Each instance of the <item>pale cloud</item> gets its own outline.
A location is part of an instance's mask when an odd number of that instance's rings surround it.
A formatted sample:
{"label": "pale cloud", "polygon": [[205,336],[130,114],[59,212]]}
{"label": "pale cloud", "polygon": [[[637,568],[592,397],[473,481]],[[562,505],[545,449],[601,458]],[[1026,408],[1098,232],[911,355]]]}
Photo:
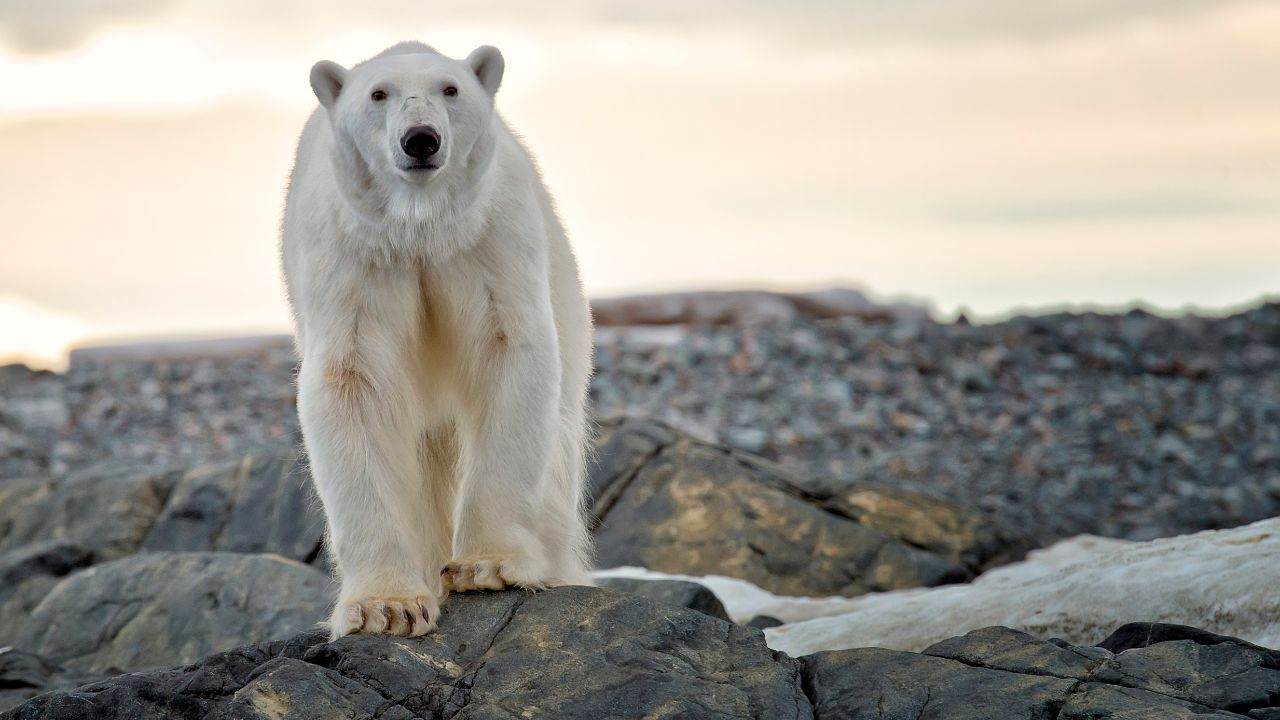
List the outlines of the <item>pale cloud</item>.
{"label": "pale cloud", "polygon": [[[225,3],[175,2],[130,20],[116,18],[75,45],[35,56],[0,49],[0,72],[11,89],[0,103],[0,209],[7,219],[0,290],[84,319],[97,334],[284,328],[287,317],[275,265],[276,225],[295,134],[314,103],[305,79],[310,64],[321,56],[349,64],[408,34],[457,55],[480,43],[498,44],[509,59],[500,105],[536,150],[569,224],[592,294],[684,287],[861,283],[881,292],[927,297],[946,312],[964,306],[990,316],[1017,306],[1144,300],[1164,307],[1232,305],[1279,289],[1280,171],[1280,6],[1267,2],[866,2],[805,4],[712,4],[556,3],[535,18],[532,4],[474,14],[453,3],[392,3],[355,13],[344,3]],[[852,19],[858,27],[842,40],[821,34]]]}
{"label": "pale cloud", "polygon": [[160,18],[173,22],[196,20],[233,32],[308,39],[354,27],[429,28],[453,24],[507,25],[535,32],[558,28],[610,30],[622,27],[652,28],[661,32],[697,32],[710,28],[727,29],[798,43],[867,45],[970,42],[997,39],[1041,39],[1097,30],[1119,24],[1161,19],[1225,5],[1223,0],[978,0],[870,0],[777,2],[773,0],[566,0],[532,3],[521,0],[496,0],[480,4],[466,0],[369,0],[358,4],[337,0],[222,0],[216,3],[194,0],[17,0],[0,4],[0,30],[16,49],[33,53],[57,51],[78,45],[103,28],[119,28]]}

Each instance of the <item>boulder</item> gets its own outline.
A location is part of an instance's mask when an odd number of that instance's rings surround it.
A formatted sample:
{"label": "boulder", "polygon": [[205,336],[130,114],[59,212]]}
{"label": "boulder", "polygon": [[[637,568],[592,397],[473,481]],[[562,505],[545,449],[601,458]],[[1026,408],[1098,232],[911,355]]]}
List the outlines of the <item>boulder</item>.
{"label": "boulder", "polygon": [[320,555],[324,531],[324,519],[300,450],[296,445],[289,444],[247,455],[234,462],[200,466],[186,473],[177,484],[143,544],[146,550],[206,550],[251,553],[269,552],[303,562],[313,562]]}
{"label": "boulder", "polygon": [[69,668],[94,672],[116,672],[190,662],[208,654],[252,642],[287,637],[315,626],[326,617],[333,593],[328,577],[316,569],[278,556],[223,553],[157,553],[145,553],[79,570],[58,581],[19,628],[12,644]]}
{"label": "boulder", "polygon": [[5,718],[153,719],[194,718],[225,719],[408,718],[659,718],[811,718],[810,706],[801,689],[798,662],[768,651],[759,632],[714,619],[700,612],[654,603],[638,596],[598,588],[568,587],[532,594],[521,591],[456,595],[449,598],[437,631],[416,639],[355,635],[327,644],[319,633],[303,634],[290,640],[253,645],[208,658],[188,667],[122,676],[66,692],[54,692],[27,702]]}
{"label": "boulder", "polygon": [[156,516],[160,513],[176,479],[176,474],[166,471],[154,472],[126,463],[106,463],[74,474],[61,481],[12,481],[0,484],[0,553],[26,544],[44,541],[68,540],[90,548],[99,559],[111,559],[132,553],[144,540]]}
{"label": "boulder", "polygon": [[868,592],[960,582],[970,579],[989,561],[1009,554],[1014,544],[996,531],[976,513],[910,493],[865,485],[843,487],[838,491],[795,477],[776,465],[746,454],[695,440],[663,425],[640,420],[605,425],[589,479],[599,567],[638,566],[664,572],[697,575],[715,573],[743,579],[771,592],[792,595],[858,595]]}
{"label": "boulder", "polygon": [[45,598],[62,577],[93,562],[93,554],[86,547],[65,540],[36,543],[0,554],[0,646],[11,644],[21,628],[27,624],[30,614],[39,602]]}
{"label": "boulder", "polygon": [[235,461],[197,466],[186,471],[150,471],[135,464],[115,462],[92,467],[60,481],[11,481],[0,485],[0,552],[36,542],[69,540],[89,548],[98,560],[112,560],[141,550],[192,551],[271,552],[306,563],[320,556],[325,523],[297,445],[284,443],[243,456]]}
{"label": "boulder", "polygon": [[635,594],[650,599],[656,603],[692,609],[722,620],[730,620],[723,605],[713,592],[705,586],[695,582],[676,580],[652,580],[618,577],[607,577],[596,580],[597,585],[618,591]]}
{"label": "boulder", "polygon": [[100,674],[69,670],[34,654],[7,647],[0,647],[0,712],[10,709],[33,697],[49,691],[72,688],[102,679]]}
{"label": "boulder", "polygon": [[[938,720],[1014,720],[1022,718],[1170,720],[1180,718],[1271,718],[1280,710],[1280,654],[1233,638],[1222,638],[1190,628],[1144,625],[1119,629],[1130,641],[1145,634],[1148,642],[1127,642],[1118,654],[1101,647],[1077,647],[1060,640],[1043,640],[1003,627],[986,628],[936,644],[921,654],[877,648],[866,648],[818,653],[802,659],[807,692],[815,701],[815,718],[905,720],[926,717]],[[1154,626],[1162,630],[1143,633]]]}
{"label": "boulder", "polygon": [[[717,718],[881,720],[941,720],[1264,719],[1280,714],[1280,652],[1190,628],[1149,624],[1123,627],[1101,647],[1076,646],[999,627],[986,628],[936,644],[922,653],[870,648],[818,653],[796,660],[765,647],[761,633],[693,611],[602,588],[569,587],[540,592],[471,593],[450,597],[437,630],[415,639],[354,635],[329,644],[319,632],[245,646],[178,667],[96,680],[72,690],[56,687],[1,716],[5,720],[118,720],[260,720],[466,718],[477,720],[607,718]],[[63,682],[57,668],[28,671],[27,686]]]}
{"label": "boulder", "polygon": [[1280,594],[1280,521],[1279,517],[1228,530],[1210,531],[1141,543],[1088,537],[1074,539],[1031,554],[1026,561],[991,570],[967,585],[872,595],[844,601],[844,613],[785,625],[767,630],[771,646],[797,656],[816,651],[872,646],[916,651],[956,633],[995,624],[1084,644],[1098,642],[1107,629],[1139,618],[1195,626],[1270,646],[1280,643]]}

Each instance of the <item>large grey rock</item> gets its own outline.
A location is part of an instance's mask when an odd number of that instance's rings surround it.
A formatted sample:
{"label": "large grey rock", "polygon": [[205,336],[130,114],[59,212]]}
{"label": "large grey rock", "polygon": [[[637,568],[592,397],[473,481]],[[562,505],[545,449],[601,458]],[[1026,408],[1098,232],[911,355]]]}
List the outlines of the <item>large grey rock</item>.
{"label": "large grey rock", "polygon": [[69,689],[102,679],[100,674],[69,670],[50,662],[35,654],[0,646],[0,712],[10,709],[37,695],[54,690]]}
{"label": "large grey rock", "polygon": [[92,467],[61,481],[12,481],[0,485],[0,552],[36,542],[71,540],[90,549],[99,560],[115,559],[141,550],[192,551],[270,552],[308,563],[320,556],[324,527],[323,516],[296,444],[283,442],[273,448],[259,450],[230,462],[197,466],[186,471],[151,471],[135,464],[116,462]]}
{"label": "large grey rock", "polygon": [[857,595],[870,592],[966,581],[995,558],[1013,554],[1015,543],[1000,535],[979,514],[910,493],[865,485],[828,489],[817,483],[796,478],[772,463],[729,449],[703,443],[656,423],[630,421],[605,426],[589,479],[596,530],[598,566],[640,566],[659,571],[694,575],[719,574],[747,580],[771,592],[789,595]]}
{"label": "large grey rock", "polygon": [[[937,644],[922,654],[869,648],[818,653],[798,661],[766,649],[758,631],[609,589],[578,587],[531,594],[519,591],[451,596],[437,631],[416,639],[356,635],[329,644],[315,632],[217,654],[185,667],[129,674],[65,690],[65,669],[29,669],[40,658],[24,658],[24,693],[45,681],[53,690],[2,716],[5,720],[196,720],[263,720],[464,718],[472,720],[654,718],[808,718],[854,720],[1086,720],[1269,719],[1280,715],[1280,654],[1241,641],[1179,626],[1125,626],[1101,647],[1077,647],[1002,628],[988,628]],[[0,683],[9,680],[0,654]]]}
{"label": "large grey rock", "polygon": [[324,618],[333,596],[328,577],[314,568],[276,556],[223,553],[160,553],[145,553],[80,570],[57,582],[19,630],[12,645],[73,669],[101,672],[127,670],[191,662],[207,654],[252,642],[286,637],[315,626]]}
{"label": "large grey rock", "polygon": [[0,485],[0,553],[32,542],[67,540],[89,547],[100,559],[111,559],[131,553],[141,544],[162,509],[176,479],[176,474],[164,471],[154,472],[125,463],[107,463],[75,474],[61,481],[12,481]]}
{"label": "large grey rock", "polygon": [[722,620],[730,620],[722,603],[710,589],[696,582],[676,580],[652,580],[618,577],[596,579],[596,585],[619,591],[639,595],[657,603],[692,609]]}
{"label": "large grey rock", "polygon": [[143,548],[149,550],[211,550],[250,553],[269,552],[304,562],[313,561],[320,553],[324,530],[324,518],[312,489],[303,458],[296,446],[285,444],[273,450],[254,453],[233,462],[202,466],[192,469],[181,478],[144,542]]}
{"label": "large grey rock", "polygon": [[1115,653],[1103,647],[1076,647],[1061,641],[1047,641],[1001,627],[987,628],[941,642],[921,654],[872,648],[817,653],[802,659],[807,692],[815,702],[815,717],[848,720],[895,720],[927,717],[937,720],[1101,719],[1164,720],[1200,718],[1271,718],[1280,711],[1280,653],[1190,628],[1143,624],[1117,630],[1123,640],[1103,643],[1120,651]]}
{"label": "large grey rock", "polygon": [[38,698],[17,709],[9,718],[152,719],[198,718],[217,719],[428,718],[512,719],[517,718],[755,718],[774,720],[813,717],[801,687],[798,662],[767,650],[759,633],[690,610],[658,605],[637,596],[594,588],[572,587],[531,594],[521,591],[451,596],[437,631],[415,640],[354,635],[329,644],[314,632],[283,642],[254,645],[209,658],[189,667],[129,675]]}
{"label": "large grey rock", "polygon": [[70,541],[61,540],[36,543],[0,554],[0,646],[11,644],[21,628],[28,623],[30,613],[36,606],[64,576],[93,562],[93,553],[86,548]]}

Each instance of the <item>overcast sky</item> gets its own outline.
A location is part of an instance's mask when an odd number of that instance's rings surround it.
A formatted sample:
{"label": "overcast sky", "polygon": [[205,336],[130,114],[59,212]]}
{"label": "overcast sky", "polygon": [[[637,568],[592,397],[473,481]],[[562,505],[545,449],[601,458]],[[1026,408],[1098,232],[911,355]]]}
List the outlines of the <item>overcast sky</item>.
{"label": "overcast sky", "polygon": [[592,294],[680,288],[857,284],[883,295],[925,298],[946,314],[963,307],[984,316],[1070,304],[1230,307],[1280,288],[1280,3],[1190,0],[859,0],[780,3],[762,0],[515,2],[313,1],[31,0],[0,4],[0,217],[0,356],[55,362],[69,343],[97,337],[278,331],[288,326],[275,257],[282,193],[297,133],[314,103],[306,78],[311,63],[324,57],[349,65],[400,39],[418,38],[458,57],[485,43],[499,45],[508,61],[499,107],[537,153],[570,229]]}

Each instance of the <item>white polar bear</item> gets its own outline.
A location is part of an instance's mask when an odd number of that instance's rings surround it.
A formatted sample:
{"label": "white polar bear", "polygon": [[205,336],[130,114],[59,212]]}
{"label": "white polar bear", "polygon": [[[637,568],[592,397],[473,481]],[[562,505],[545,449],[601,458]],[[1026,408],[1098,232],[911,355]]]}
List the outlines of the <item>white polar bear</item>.
{"label": "white polar bear", "polygon": [[330,623],[333,637],[362,632],[417,636],[433,628],[446,592],[587,583],[588,534],[582,516],[585,397],[591,365],[591,320],[567,237],[533,160],[493,108],[505,63],[496,48],[481,47],[459,62],[418,43],[401,43],[348,70],[325,60],[313,66],[310,81],[320,104],[302,133],[283,214],[282,260],[299,349],[298,408],[316,486],[324,506],[342,589]]}

